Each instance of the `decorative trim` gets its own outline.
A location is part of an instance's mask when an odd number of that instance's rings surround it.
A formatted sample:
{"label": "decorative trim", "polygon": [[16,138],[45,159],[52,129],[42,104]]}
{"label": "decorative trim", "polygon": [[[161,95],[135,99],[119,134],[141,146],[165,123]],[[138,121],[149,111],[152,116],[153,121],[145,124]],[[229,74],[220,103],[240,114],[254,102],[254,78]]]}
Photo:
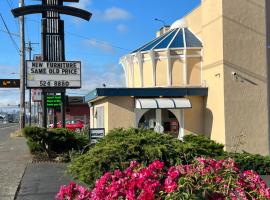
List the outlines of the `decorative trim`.
{"label": "decorative trim", "polygon": [[172,86],[172,65],[170,53],[170,49],[167,49],[167,53],[166,51],[167,55],[167,84],[168,86]]}
{"label": "decorative trim", "polygon": [[124,71],[125,77],[126,87],[128,87],[128,78],[127,65],[128,67],[127,60],[127,56],[125,56],[121,58],[119,63],[122,65]]}
{"label": "decorative trim", "polygon": [[128,55],[126,59],[130,70],[129,70],[131,74],[131,79],[132,87],[134,87],[134,63],[132,59],[133,56],[129,55]]}
{"label": "decorative trim", "polygon": [[[152,51],[149,51],[149,54],[152,65],[152,78],[153,84],[152,84],[154,88],[156,85],[156,61],[157,57],[155,57],[155,53],[152,49]],[[144,60],[146,60],[145,58]]]}
{"label": "decorative trim", "polygon": [[135,58],[136,57],[139,67],[140,71],[140,75],[141,87],[144,87],[143,72],[143,58],[142,53],[138,52],[135,54]]}
{"label": "decorative trim", "polygon": [[184,50],[183,65],[183,85],[187,85],[187,55],[186,40],[185,33],[185,29],[183,29],[183,33],[184,47],[185,49]]}

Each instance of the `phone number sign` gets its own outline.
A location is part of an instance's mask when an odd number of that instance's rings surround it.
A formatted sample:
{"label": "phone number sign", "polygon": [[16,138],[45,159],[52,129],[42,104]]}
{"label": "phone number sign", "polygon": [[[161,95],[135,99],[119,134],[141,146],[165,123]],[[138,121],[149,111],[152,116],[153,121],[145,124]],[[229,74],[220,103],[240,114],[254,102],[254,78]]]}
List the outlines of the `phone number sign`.
{"label": "phone number sign", "polygon": [[58,62],[52,61],[54,62],[38,61],[26,61],[27,73],[27,80],[26,84],[27,88],[49,88],[53,87],[62,88],[81,88],[81,62],[79,61],[70,61]]}

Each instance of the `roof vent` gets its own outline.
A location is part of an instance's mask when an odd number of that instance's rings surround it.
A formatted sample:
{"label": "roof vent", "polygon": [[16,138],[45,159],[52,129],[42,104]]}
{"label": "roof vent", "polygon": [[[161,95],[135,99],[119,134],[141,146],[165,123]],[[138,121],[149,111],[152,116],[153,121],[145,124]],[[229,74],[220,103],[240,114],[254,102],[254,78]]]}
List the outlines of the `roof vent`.
{"label": "roof vent", "polygon": [[172,24],[170,28],[171,30],[179,28],[187,28],[188,26],[186,20],[182,18],[183,19],[180,19],[176,21]]}

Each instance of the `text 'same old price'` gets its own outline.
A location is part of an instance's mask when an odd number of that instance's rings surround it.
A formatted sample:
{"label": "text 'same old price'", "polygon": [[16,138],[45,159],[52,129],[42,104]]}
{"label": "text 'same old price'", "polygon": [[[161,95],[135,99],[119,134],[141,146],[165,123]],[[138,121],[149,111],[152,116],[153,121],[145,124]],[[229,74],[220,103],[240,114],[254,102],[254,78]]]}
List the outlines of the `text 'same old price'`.
{"label": "text 'same old price'", "polygon": [[77,61],[54,62],[29,61],[27,61],[27,87],[30,88],[56,87],[67,88],[80,88],[81,86],[81,62]]}

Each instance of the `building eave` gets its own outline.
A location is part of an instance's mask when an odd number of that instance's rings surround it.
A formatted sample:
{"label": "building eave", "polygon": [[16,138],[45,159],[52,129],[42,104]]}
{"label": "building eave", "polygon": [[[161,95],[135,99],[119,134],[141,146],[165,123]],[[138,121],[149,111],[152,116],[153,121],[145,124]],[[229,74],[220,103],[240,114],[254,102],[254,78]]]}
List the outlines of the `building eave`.
{"label": "building eave", "polygon": [[102,97],[102,98],[107,97],[128,96],[144,98],[153,97],[176,97],[197,96],[207,96],[208,94],[208,88],[204,87],[169,87],[171,88],[165,87],[155,87],[153,88],[97,88],[86,95],[85,98],[86,102],[93,102]]}

